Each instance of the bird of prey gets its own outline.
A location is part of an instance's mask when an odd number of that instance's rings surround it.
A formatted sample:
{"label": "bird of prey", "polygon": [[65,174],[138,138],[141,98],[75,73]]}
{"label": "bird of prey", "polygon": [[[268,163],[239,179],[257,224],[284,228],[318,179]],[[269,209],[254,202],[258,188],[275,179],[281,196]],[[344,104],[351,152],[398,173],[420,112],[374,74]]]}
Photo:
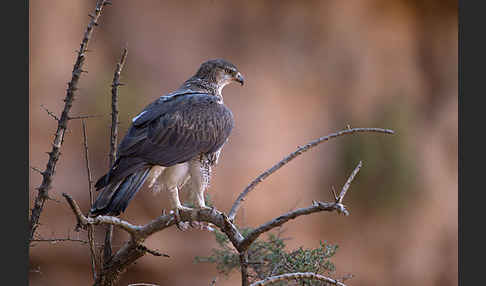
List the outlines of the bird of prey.
{"label": "bird of prey", "polygon": [[147,180],[149,188],[168,191],[170,206],[178,215],[180,209],[191,209],[181,205],[178,192],[185,183],[189,184],[190,195],[196,208],[206,208],[204,194],[209,182],[211,167],[217,163],[222,148],[227,140],[234,125],[233,113],[223,103],[222,88],[232,82],[244,83],[244,78],[234,65],[224,59],[215,59],[204,62],[193,76],[186,81],[176,90],[155,100],[133,119],[129,130],[119,144],[117,158],[110,170],[95,183],[96,190],[102,189],[90,211],[90,216],[105,215],[118,215],[125,210],[130,201]]}

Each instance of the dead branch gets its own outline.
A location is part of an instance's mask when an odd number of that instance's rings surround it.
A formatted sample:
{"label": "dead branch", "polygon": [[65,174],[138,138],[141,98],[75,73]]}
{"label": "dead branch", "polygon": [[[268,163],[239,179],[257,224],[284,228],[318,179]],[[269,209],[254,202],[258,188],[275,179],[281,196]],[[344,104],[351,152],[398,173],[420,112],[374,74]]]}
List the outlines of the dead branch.
{"label": "dead branch", "polygon": [[247,195],[260,183],[269,176],[285,165],[289,162],[297,157],[303,153],[307,151],[321,143],[340,136],[349,134],[353,134],[359,132],[375,132],[387,134],[394,134],[393,130],[378,128],[348,128],[348,129],[333,133],[310,142],[305,145],[300,147],[295,151],[291,153],[284,158],[276,164],[264,172],[251,182],[240,194],[234,203],[228,215],[229,219],[232,221],[234,221],[237,212],[241,204],[244,200]]}
{"label": "dead branch", "polygon": [[362,166],[362,161],[360,161],[358,165],[355,168],[352,173],[347,180],[342,189],[339,196],[337,198],[336,202],[337,204],[341,204],[343,199],[347,192],[352,182]]}
{"label": "dead branch", "polygon": [[[85,158],[87,173],[88,182],[88,186],[90,202],[90,209],[93,203],[93,196],[92,187],[93,183],[91,173],[89,159],[89,153],[86,127],[84,119],[82,120],[83,136],[83,142],[85,154]],[[92,269],[93,279],[95,282],[96,278],[96,273],[98,268],[96,256],[96,251],[94,237],[94,233],[95,231],[93,226],[88,226],[88,238],[90,249],[90,253]]]}
{"label": "dead branch", "polygon": [[[118,127],[119,123],[118,110],[118,88],[121,84],[119,80],[122,69],[125,63],[128,50],[125,46],[122,52],[120,60],[116,66],[112,83],[112,87],[111,91],[112,97],[112,117],[111,130],[110,141],[109,164],[109,168],[113,167],[116,159],[117,153],[117,149]],[[113,226],[109,225],[106,230],[105,237],[105,242],[103,248],[103,259],[104,263],[110,260],[112,254],[112,250]]]}
{"label": "dead branch", "polygon": [[110,147],[109,159],[110,161],[110,167],[112,167],[115,161],[116,157],[117,150],[117,146],[118,128],[119,122],[118,113],[119,115],[118,106],[118,88],[121,84],[119,80],[121,71],[125,63],[128,50],[125,46],[122,52],[120,60],[117,64],[114,74],[111,93],[112,93],[112,122],[111,126]]}
{"label": "dead branch", "polygon": [[88,141],[87,136],[86,125],[84,120],[82,120],[83,136],[83,142],[85,154],[86,170],[87,170],[88,186],[90,202],[90,208],[92,204],[93,204],[94,200],[92,189],[93,182],[90,167],[89,158]]}
{"label": "dead branch", "polygon": [[41,104],[40,106],[46,111],[48,115],[52,117],[54,120],[59,121],[59,118],[52,112],[43,105]]}
{"label": "dead branch", "polygon": [[324,202],[320,202],[314,201],[312,206],[307,207],[298,209],[287,213],[269,221],[263,224],[249,233],[245,239],[238,245],[238,250],[245,250],[262,234],[282,225],[288,221],[296,218],[303,215],[307,215],[318,212],[325,211],[335,211],[342,212],[346,214],[348,212],[343,205],[336,203]]}
{"label": "dead branch", "polygon": [[308,272],[304,272],[306,273],[292,273],[269,277],[263,280],[261,280],[251,284],[250,286],[264,286],[268,285],[287,280],[307,279],[311,279],[326,282],[333,285],[343,286],[347,286],[346,285],[334,279],[326,277],[322,275],[314,273]]}
{"label": "dead branch", "polygon": [[60,149],[62,145],[69,117],[69,113],[71,109],[74,97],[74,93],[77,89],[78,82],[81,74],[85,59],[88,43],[93,31],[93,27],[97,24],[103,8],[107,1],[105,0],[98,0],[96,5],[95,12],[87,26],[85,33],[81,42],[76,61],[73,68],[71,81],[69,82],[64,101],[65,105],[58,123],[57,129],[53,143],[51,152],[49,152],[49,159],[44,172],[43,173],[43,179],[41,184],[38,188],[38,193],[34,202],[34,206],[31,211],[29,226],[29,246],[38,225],[40,216],[42,212],[45,202],[48,197],[48,192],[51,186],[56,165],[60,155]]}
{"label": "dead branch", "polygon": [[[248,275],[248,256],[247,251],[250,245],[263,233],[280,226],[290,220],[301,216],[323,211],[336,211],[345,215],[349,214],[342,201],[351,183],[362,166],[362,162],[359,163],[348,179],[335,202],[320,202],[314,201],[312,206],[291,211],[257,227],[244,238],[239,230],[229,219],[225,214],[213,208],[205,209],[181,210],[179,214],[182,221],[186,222],[195,221],[212,223],[224,232],[234,247],[240,255],[240,264],[242,276],[242,285],[249,286]],[[78,228],[85,228],[89,226],[101,224],[111,225],[119,227],[129,233],[131,239],[125,243],[123,247],[108,260],[104,263],[100,274],[95,285],[108,285],[118,279],[118,275],[128,267],[134,261],[147,253],[157,255],[158,253],[151,250],[142,245],[142,242],[151,235],[175,224],[175,213],[161,215],[145,225],[140,226],[132,224],[119,218],[110,216],[98,216],[94,218],[84,216],[77,204],[70,195],[63,193],[71,208],[76,216]]]}
{"label": "dead branch", "polygon": [[77,239],[65,238],[53,238],[51,239],[32,239],[32,242],[48,242],[52,244],[55,244],[59,242],[77,242],[85,244],[87,244],[90,242],[86,240]]}
{"label": "dead branch", "polygon": [[103,115],[79,115],[77,116],[70,116],[69,119],[70,120],[86,119],[93,118],[97,118],[105,116]]}

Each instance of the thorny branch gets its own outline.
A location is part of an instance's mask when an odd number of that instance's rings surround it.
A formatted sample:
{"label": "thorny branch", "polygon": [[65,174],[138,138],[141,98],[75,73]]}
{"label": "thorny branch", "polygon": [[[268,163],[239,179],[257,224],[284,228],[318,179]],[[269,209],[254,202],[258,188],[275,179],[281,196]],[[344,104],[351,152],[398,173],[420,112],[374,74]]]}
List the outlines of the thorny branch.
{"label": "thorny branch", "polygon": [[[92,187],[93,183],[91,173],[89,159],[89,153],[87,136],[86,125],[84,119],[82,120],[83,136],[83,142],[85,154],[85,158],[87,173],[88,182],[88,186],[90,202],[90,209],[93,203],[93,194]],[[90,252],[91,262],[92,268],[93,280],[96,280],[96,272],[98,268],[97,264],[96,251],[94,237],[94,227],[89,225],[88,230],[88,239],[90,248]]]}
{"label": "thorny branch", "polygon": [[110,167],[112,167],[116,159],[117,147],[118,127],[119,123],[118,112],[119,114],[118,107],[118,87],[123,85],[119,80],[121,71],[125,64],[127,53],[128,51],[126,47],[125,47],[122,52],[120,60],[115,70],[112,85],[112,91],[111,89],[112,97],[112,122],[111,126],[110,147],[109,159],[110,161]]}
{"label": "thorny branch", "polygon": [[32,242],[48,242],[54,244],[58,243],[59,242],[77,242],[85,244],[87,244],[90,242],[86,240],[77,239],[65,238],[53,238],[51,239],[32,239]]}
{"label": "thorny branch", "polygon": [[[128,51],[126,47],[125,47],[122,52],[120,60],[116,66],[112,83],[112,87],[111,91],[112,97],[112,117],[111,130],[110,141],[109,164],[109,168],[113,167],[116,159],[117,149],[118,127],[119,123],[118,110],[118,87],[122,85],[119,80],[122,68],[124,67]],[[113,227],[111,225],[107,227],[105,235],[105,243],[103,249],[103,260],[105,263],[111,258],[112,254],[112,247]]]}
{"label": "thorny branch", "polygon": [[51,186],[56,165],[60,155],[60,151],[69,119],[69,113],[71,109],[74,97],[74,93],[77,89],[77,85],[81,74],[85,59],[88,43],[93,31],[94,26],[98,25],[98,20],[101,15],[103,7],[110,2],[103,0],[98,0],[96,6],[94,15],[90,15],[91,19],[87,27],[79,49],[76,61],[73,68],[71,81],[69,82],[64,101],[65,103],[61,116],[58,121],[57,129],[52,146],[51,152],[49,152],[49,159],[45,170],[42,174],[43,178],[41,185],[37,188],[38,192],[34,202],[34,206],[31,211],[29,226],[29,245],[32,240],[35,232],[38,226],[39,221],[45,202],[48,198],[48,192]]}
{"label": "thorny branch", "polygon": [[244,200],[247,195],[260,183],[269,176],[275,172],[286,164],[300,155],[321,143],[330,139],[344,135],[351,134],[359,132],[375,132],[389,134],[394,134],[393,130],[378,128],[348,128],[348,129],[333,133],[310,142],[305,145],[300,147],[295,151],[291,153],[284,158],[276,164],[264,172],[251,182],[240,194],[234,203],[228,215],[229,219],[232,221],[234,221],[237,212],[241,204]]}

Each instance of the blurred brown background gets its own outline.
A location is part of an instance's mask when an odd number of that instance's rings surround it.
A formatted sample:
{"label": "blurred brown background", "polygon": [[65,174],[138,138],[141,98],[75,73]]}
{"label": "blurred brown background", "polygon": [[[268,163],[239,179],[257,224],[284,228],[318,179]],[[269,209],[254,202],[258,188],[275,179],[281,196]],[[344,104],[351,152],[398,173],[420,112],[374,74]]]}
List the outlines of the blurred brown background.
{"label": "blurred brown background", "polygon": [[[115,65],[125,44],[129,47],[128,61],[120,79],[127,85],[120,89],[120,136],[124,135],[132,118],[149,102],[175,89],[207,59],[221,57],[233,62],[245,76],[245,87],[232,85],[224,89],[225,103],[233,110],[236,126],[215,170],[209,193],[218,208],[227,212],[238,194],[254,177],[306,142],[346,127],[378,127],[395,129],[397,135],[363,134],[342,137],[323,144],[295,160],[257,187],[244,204],[237,221],[242,226],[255,226],[292,209],[309,205],[312,199],[328,201],[330,186],[339,190],[358,161],[363,160],[364,166],[354,182],[345,201],[351,213],[348,217],[326,212],[304,217],[285,225],[289,248],[316,248],[323,239],[340,246],[334,259],[338,278],[349,273],[355,276],[348,285],[456,285],[458,274],[457,198],[458,82],[457,1],[418,0],[240,1],[207,0],[195,1],[124,1],[106,8],[92,38],[85,67],[89,73],[83,74],[71,115],[100,114],[104,116],[87,120],[90,160],[95,179],[105,173],[108,163],[110,112],[110,86]],[[39,105],[59,114],[79,44],[96,1],[37,0],[30,3],[30,166],[45,168],[56,124]],[[143,257],[122,276],[119,285],[142,282],[164,285],[208,285],[217,274],[215,265],[194,263],[194,256],[207,256],[216,244],[211,233],[193,230],[183,233],[173,228],[153,235],[145,244],[169,254],[172,258]],[[44,238],[63,237],[86,238],[86,233],[73,233],[75,219],[60,193],[69,192],[86,212],[89,207],[81,122],[70,121],[50,196],[62,202],[48,201],[37,233]],[[86,285],[91,283],[89,247],[72,242],[54,244],[38,243],[30,249],[30,285]],[[160,214],[167,205],[165,193],[154,196],[143,188],[121,217],[142,225]],[[42,177],[32,171],[29,175],[31,206]],[[219,277],[217,285],[239,285],[240,274],[235,271],[229,279]],[[126,235],[116,230],[114,246],[120,246]],[[103,234],[100,230],[96,239],[101,240]]]}

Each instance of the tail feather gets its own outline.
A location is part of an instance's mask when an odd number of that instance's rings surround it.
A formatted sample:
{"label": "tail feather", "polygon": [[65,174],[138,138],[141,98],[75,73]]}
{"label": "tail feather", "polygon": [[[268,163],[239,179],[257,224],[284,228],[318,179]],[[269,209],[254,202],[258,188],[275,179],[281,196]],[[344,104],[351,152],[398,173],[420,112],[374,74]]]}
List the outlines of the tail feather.
{"label": "tail feather", "polygon": [[118,215],[125,210],[129,202],[142,186],[146,180],[150,171],[151,167],[145,167],[129,175],[117,183],[110,184],[103,189],[94,203],[90,211],[90,216],[103,215]]}

